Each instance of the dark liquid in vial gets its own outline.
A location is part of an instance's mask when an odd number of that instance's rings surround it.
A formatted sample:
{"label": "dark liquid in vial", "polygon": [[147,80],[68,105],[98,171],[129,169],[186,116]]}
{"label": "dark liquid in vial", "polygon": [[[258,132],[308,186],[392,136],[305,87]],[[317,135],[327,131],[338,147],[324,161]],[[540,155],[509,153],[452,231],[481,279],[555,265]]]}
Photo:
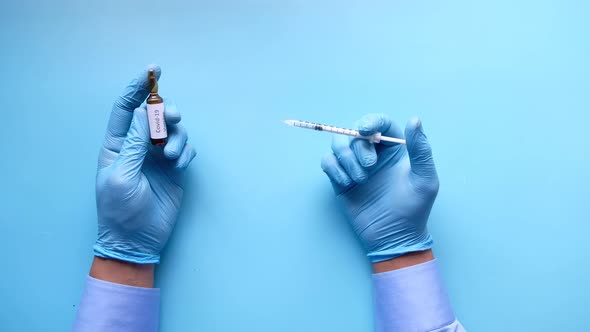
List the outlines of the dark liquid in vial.
{"label": "dark liquid in vial", "polygon": [[164,138],[160,139],[151,139],[151,144],[153,145],[160,146],[164,146],[167,142],[167,138]]}

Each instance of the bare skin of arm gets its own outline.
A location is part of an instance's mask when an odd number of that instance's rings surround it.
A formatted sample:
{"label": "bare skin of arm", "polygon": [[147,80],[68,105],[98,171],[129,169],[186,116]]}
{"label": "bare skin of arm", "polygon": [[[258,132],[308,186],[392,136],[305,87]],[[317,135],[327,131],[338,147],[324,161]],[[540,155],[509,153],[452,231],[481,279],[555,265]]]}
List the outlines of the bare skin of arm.
{"label": "bare skin of arm", "polygon": [[381,273],[399,269],[412,266],[430,261],[434,259],[434,256],[432,250],[426,250],[424,251],[414,252],[408,253],[390,260],[379,262],[373,264],[373,269],[374,273]]}
{"label": "bare skin of arm", "polygon": [[137,287],[152,288],[154,287],[154,264],[136,264],[112,259],[108,259],[95,256],[93,262],[90,272],[91,277],[109,282]]}
{"label": "bare skin of arm", "polygon": [[[150,288],[154,288],[154,264],[137,264],[111,259],[107,259],[95,256],[90,272],[91,277],[109,282],[138,287]],[[433,260],[434,256],[432,250],[421,251],[409,253],[390,260],[374,263],[373,268],[374,273],[381,273],[404,268],[427,262]]]}

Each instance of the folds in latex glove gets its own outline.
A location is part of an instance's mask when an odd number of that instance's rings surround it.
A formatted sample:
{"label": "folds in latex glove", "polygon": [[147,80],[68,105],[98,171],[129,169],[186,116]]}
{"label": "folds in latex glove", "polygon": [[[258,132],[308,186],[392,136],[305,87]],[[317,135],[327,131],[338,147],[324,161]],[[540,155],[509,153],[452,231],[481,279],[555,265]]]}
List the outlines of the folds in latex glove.
{"label": "folds in latex glove", "polygon": [[432,152],[421,123],[417,118],[409,121],[404,132],[392,122],[390,118],[382,114],[368,114],[357,123],[360,134],[368,136],[378,132],[391,137],[406,137],[407,145],[385,142],[374,144],[366,140],[337,135],[333,138],[332,151],[322,159],[322,168],[329,177],[335,192],[356,233],[365,247],[372,262],[388,260],[409,252],[425,250],[432,247],[433,241],[427,229],[428,218],[439,188],[438,178],[432,156]]}
{"label": "folds in latex glove", "polygon": [[98,238],[94,247],[95,255],[138,263],[159,263],[160,252],[165,245],[174,227],[183,196],[183,174],[196,154],[194,150],[187,142],[187,132],[180,124],[181,116],[173,104],[167,103],[164,115],[168,127],[169,135],[168,142],[164,148],[150,145],[150,141],[147,114],[142,102],[149,96],[147,74],[149,69],[155,69],[159,80],[161,69],[156,66],[150,66],[138,74],[114,104],[109,121],[104,143],[99,156],[96,184],[96,195],[98,215]]}

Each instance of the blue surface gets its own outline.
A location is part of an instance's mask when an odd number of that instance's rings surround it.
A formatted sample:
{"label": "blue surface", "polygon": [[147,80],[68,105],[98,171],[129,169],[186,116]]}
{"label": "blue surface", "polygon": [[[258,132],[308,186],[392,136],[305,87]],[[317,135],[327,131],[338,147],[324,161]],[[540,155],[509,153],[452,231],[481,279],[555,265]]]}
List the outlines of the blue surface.
{"label": "blue surface", "polygon": [[590,190],[588,125],[590,118],[590,3],[586,1],[328,1],[217,1],[199,2],[105,1],[88,3],[73,1],[4,1],[0,13],[0,87],[3,110],[1,161],[0,323],[2,331],[66,331],[72,323],[91,258],[96,229],[94,183],[97,155],[113,100],[132,76],[146,64],[154,62],[162,65],[161,93],[175,100],[199,154],[191,170],[190,185],[179,224],[160,266],[156,280],[163,291],[161,331],[372,331],[370,270],[361,248],[334,205],[330,185],[319,167],[321,155],[329,149],[330,136],[288,128],[279,122],[288,117],[348,126],[366,112],[388,112],[402,124],[413,115],[420,115],[433,146],[442,186],[430,220],[435,246],[457,315],[470,331],[572,331],[582,329],[590,302],[587,255],[590,250],[590,211],[587,206]]}

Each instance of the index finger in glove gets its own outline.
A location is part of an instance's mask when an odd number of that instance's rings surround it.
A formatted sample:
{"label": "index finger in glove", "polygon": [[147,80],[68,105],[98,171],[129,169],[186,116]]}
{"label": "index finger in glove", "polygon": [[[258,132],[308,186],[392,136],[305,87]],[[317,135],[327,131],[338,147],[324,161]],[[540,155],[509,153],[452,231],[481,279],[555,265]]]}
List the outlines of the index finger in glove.
{"label": "index finger in glove", "polygon": [[159,78],[161,73],[160,67],[156,65],[149,65],[139,73],[128,85],[114,103],[109,120],[105,137],[103,148],[111,152],[119,153],[131,124],[133,113],[136,108],[140,107],[149,94],[148,71],[153,69],[156,73],[156,77]]}

